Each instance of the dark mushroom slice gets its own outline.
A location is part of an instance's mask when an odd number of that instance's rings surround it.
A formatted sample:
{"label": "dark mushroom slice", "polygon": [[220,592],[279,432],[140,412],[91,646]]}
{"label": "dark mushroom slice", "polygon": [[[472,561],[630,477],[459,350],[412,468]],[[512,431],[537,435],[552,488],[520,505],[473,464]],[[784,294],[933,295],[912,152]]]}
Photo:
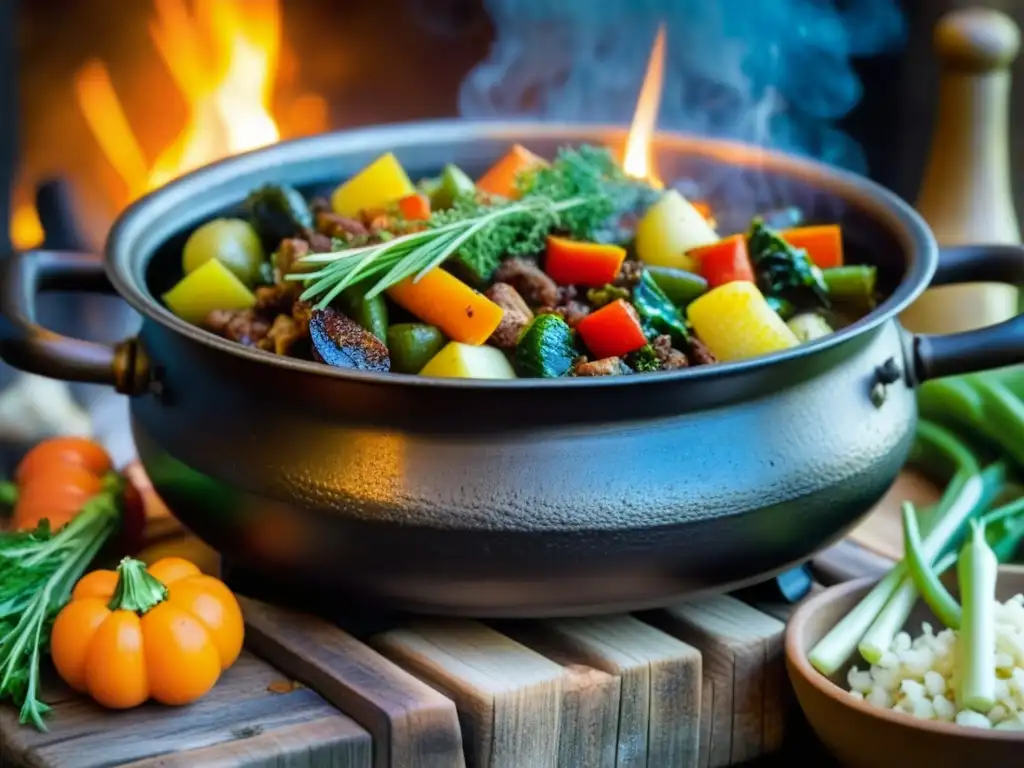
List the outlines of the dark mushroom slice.
{"label": "dark mushroom slice", "polygon": [[390,359],[388,349],[377,337],[337,310],[329,308],[313,310],[310,320],[309,329],[314,358],[319,361],[332,366],[356,370],[386,372],[390,370]]}

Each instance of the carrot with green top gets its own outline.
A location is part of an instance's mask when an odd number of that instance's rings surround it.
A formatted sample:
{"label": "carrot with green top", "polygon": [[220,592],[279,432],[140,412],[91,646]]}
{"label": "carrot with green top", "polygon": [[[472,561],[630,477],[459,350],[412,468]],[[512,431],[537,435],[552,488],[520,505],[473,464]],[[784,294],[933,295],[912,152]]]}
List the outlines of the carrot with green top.
{"label": "carrot with green top", "polygon": [[501,321],[503,314],[502,308],[483,295],[441,268],[437,266],[416,281],[415,276],[409,277],[389,288],[386,293],[396,303],[424,322],[438,327],[449,339],[466,344],[481,345],[489,338]]}

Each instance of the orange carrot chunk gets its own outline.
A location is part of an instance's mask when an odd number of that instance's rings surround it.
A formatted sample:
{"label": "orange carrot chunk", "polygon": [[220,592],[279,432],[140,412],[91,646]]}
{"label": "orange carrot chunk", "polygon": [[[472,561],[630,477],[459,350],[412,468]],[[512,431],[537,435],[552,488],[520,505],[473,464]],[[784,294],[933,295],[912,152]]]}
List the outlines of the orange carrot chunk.
{"label": "orange carrot chunk", "polygon": [[477,189],[488,194],[511,198],[519,197],[516,185],[517,176],[523,172],[538,166],[548,165],[546,161],[517,143],[478,180],[476,185]]}
{"label": "orange carrot chunk", "polygon": [[438,266],[422,277],[417,283],[413,275],[388,289],[387,294],[396,303],[424,322],[437,326],[451,340],[467,344],[481,345],[490,337],[502,319],[503,309],[483,295]]}
{"label": "orange carrot chunk", "polygon": [[620,246],[585,242],[578,242],[559,237],[549,236],[547,240],[545,267],[547,274],[559,285],[581,285],[599,287],[614,281],[618,274],[626,255],[626,250]]}
{"label": "orange carrot chunk", "polygon": [[796,228],[781,231],[780,235],[786,242],[796,248],[804,249],[812,262],[821,269],[843,266],[843,248],[841,226],[833,224],[828,225],[819,225]]}
{"label": "orange carrot chunk", "polygon": [[431,208],[429,199],[424,194],[416,193],[401,198],[398,203],[399,211],[406,220],[413,221],[424,221],[429,219],[431,215]]}
{"label": "orange carrot chunk", "polygon": [[701,276],[707,280],[711,288],[737,281],[754,282],[754,274],[749,257],[746,237],[742,235],[735,235],[714,243],[689,250],[686,254],[697,260]]}
{"label": "orange carrot chunk", "polygon": [[625,355],[646,345],[647,341],[640,321],[634,308],[623,299],[618,299],[583,318],[575,327],[584,343],[596,359]]}

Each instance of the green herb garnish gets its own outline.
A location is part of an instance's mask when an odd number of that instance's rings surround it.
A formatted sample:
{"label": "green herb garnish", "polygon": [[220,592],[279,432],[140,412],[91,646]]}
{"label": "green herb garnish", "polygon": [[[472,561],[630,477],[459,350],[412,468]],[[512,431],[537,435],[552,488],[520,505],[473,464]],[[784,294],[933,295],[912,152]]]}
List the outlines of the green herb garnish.
{"label": "green herb garnish", "polygon": [[423,231],[395,237],[387,242],[302,257],[303,265],[324,265],[316,271],[286,275],[287,279],[307,281],[302,300],[319,299],[318,307],[325,307],[346,288],[355,283],[374,278],[366,296],[370,299],[408,277],[416,280],[454,256],[480,278],[487,280],[505,257],[540,252],[548,234],[556,230],[585,241],[609,220],[620,204],[635,197],[635,183],[628,180],[606,150],[590,147],[561,150],[552,165],[528,171],[518,181],[521,199],[488,204],[478,200],[458,199],[451,209],[435,212]]}
{"label": "green herb garnish", "polygon": [[829,306],[828,288],[823,279],[821,270],[811,262],[805,250],[793,247],[783,239],[777,231],[767,226],[759,216],[753,220],[748,239],[748,250],[759,288],[767,296],[785,298],[798,303],[801,297],[810,294],[820,305]]}

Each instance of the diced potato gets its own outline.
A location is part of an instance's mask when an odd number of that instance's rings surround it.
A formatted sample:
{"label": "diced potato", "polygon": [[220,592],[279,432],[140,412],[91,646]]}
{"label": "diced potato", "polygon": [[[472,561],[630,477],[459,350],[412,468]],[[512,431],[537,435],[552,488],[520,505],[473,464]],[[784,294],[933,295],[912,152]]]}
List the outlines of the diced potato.
{"label": "diced potato", "polygon": [[693,248],[717,242],[720,238],[704,216],[676,190],[668,190],[645,214],[636,227],[636,249],[638,257],[646,263],[655,266],[671,267],[693,272],[698,272],[696,262],[685,253]]}
{"label": "diced potato", "polygon": [[687,305],[687,316],[697,335],[719,360],[732,361],[753,357],[797,346],[799,341],[793,332],[767,302],[755,284],[738,280],[715,288]]}
{"label": "diced potato", "polygon": [[448,342],[420,371],[420,375],[441,377],[491,379],[512,379],[517,378],[514,370],[503,352],[495,347],[470,345],[457,342]]}
{"label": "diced potato", "polygon": [[195,324],[200,323],[212,310],[242,310],[254,306],[256,300],[254,294],[239,280],[237,276],[220,261],[216,259],[210,259],[180,280],[175,286],[162,297],[166,305],[177,315],[188,322]]}
{"label": "diced potato", "polygon": [[332,195],[331,202],[333,210],[342,216],[355,217],[361,210],[383,208],[416,191],[408,176],[393,154],[389,152],[381,156],[354,176],[336,188]]}
{"label": "diced potato", "polygon": [[833,333],[833,329],[824,318],[813,312],[798,314],[787,321],[787,325],[801,342],[808,342]]}

